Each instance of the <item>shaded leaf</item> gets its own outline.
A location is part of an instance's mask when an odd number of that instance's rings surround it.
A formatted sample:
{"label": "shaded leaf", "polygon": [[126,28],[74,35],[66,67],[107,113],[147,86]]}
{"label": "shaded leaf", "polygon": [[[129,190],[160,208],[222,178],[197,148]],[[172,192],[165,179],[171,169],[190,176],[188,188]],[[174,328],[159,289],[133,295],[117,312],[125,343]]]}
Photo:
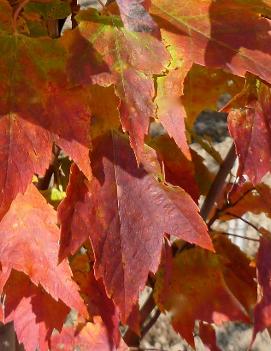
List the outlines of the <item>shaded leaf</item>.
{"label": "shaded leaf", "polygon": [[85,211],[85,204],[87,201],[89,188],[85,178],[78,168],[73,164],[70,171],[70,178],[66,194],[66,199],[59,204],[58,209],[58,220],[61,225],[60,250],[59,255],[60,260],[62,260],[70,254],[74,254],[78,249],[88,238],[90,233],[89,223],[89,215],[88,211]]}
{"label": "shaded leaf", "polygon": [[69,327],[64,327],[61,334],[52,336],[52,351],[59,351],[64,349],[66,351],[75,351],[79,349],[82,351],[128,351],[128,347],[126,348],[122,344],[120,348],[112,345],[108,339],[107,331],[104,325],[99,317],[95,317],[94,321],[95,323],[78,324],[77,326]]}
{"label": "shaded leaf", "polygon": [[4,293],[6,294],[4,302],[4,322],[7,323],[13,321],[15,329],[19,342],[23,344],[26,351],[36,351],[37,348],[41,351],[47,351],[50,345],[50,338],[54,328],[61,330],[67,316],[69,309],[60,301],[56,301],[40,287],[34,285],[23,273],[12,271],[12,272],[4,289]]}
{"label": "shaded leaf", "polygon": [[[88,10],[79,12],[77,19],[79,23],[78,31],[69,34],[75,43],[79,35],[89,42],[89,50],[92,50],[92,56],[95,55],[101,59],[110,69],[111,75],[101,75],[94,81],[101,85],[107,85],[114,82],[116,93],[121,101],[119,108],[121,121],[123,129],[129,132],[132,146],[139,160],[143,151],[144,137],[148,132],[149,120],[155,113],[155,107],[153,101],[155,93],[152,75],[161,73],[165,68],[169,60],[169,55],[161,42],[148,33],[132,32],[128,31],[122,27],[121,19],[117,16],[110,16],[100,15],[96,10]],[[88,72],[92,70],[90,56],[83,55],[84,65],[82,69]],[[71,62],[74,57],[78,57],[78,49],[75,53],[71,46]],[[90,74],[84,76],[84,81]],[[62,40],[65,41],[65,34]]]}
{"label": "shaded leaf", "polygon": [[180,101],[180,97],[182,93],[182,84],[184,77],[180,70],[170,70],[167,76],[157,77],[157,95],[155,101],[158,107],[157,113],[157,117],[159,121],[167,131],[170,136],[174,139],[176,143],[182,151],[185,156],[189,159],[191,159],[190,151],[187,142],[185,132],[185,120],[186,114],[183,106]]}
{"label": "shaded leaf", "polygon": [[249,315],[250,315],[254,306],[255,306],[257,294],[256,275],[255,267],[251,266],[251,261],[241,249],[230,241],[228,238],[222,235],[216,235],[213,240],[215,249],[217,254],[222,258],[223,265],[222,266],[222,271],[224,279],[228,287],[233,294],[238,300],[246,310]]}
{"label": "shaded leaf", "polygon": [[257,256],[257,262],[258,282],[259,286],[258,293],[258,302],[255,308],[254,313],[254,322],[253,341],[255,338],[257,333],[262,331],[267,328],[271,326],[271,280],[271,272],[270,268],[271,266],[270,261],[271,239],[270,234],[266,234],[266,236],[262,236],[260,240],[260,245],[259,250]]}
{"label": "shaded leaf", "polygon": [[90,86],[90,99],[89,104],[92,112],[91,125],[91,138],[94,139],[97,137],[107,133],[112,129],[118,130],[120,128],[120,124],[118,107],[120,102],[119,98],[115,94],[113,86],[107,87],[103,87],[96,85]]}
{"label": "shaded leaf", "polygon": [[[173,185],[179,186],[185,190],[192,197],[195,202],[197,202],[199,197],[199,189],[197,184],[195,180],[195,172],[194,163],[188,160],[178,148],[176,144],[166,135],[164,135],[153,139],[150,142],[150,146],[154,148],[157,151],[159,160],[163,161],[163,165],[165,174],[165,180]],[[192,152],[192,156],[195,154]]]}
{"label": "shaded leaf", "polygon": [[172,261],[170,272],[167,271],[168,264],[161,267],[156,280],[155,291],[155,300],[161,310],[170,312],[172,316],[172,322],[174,329],[178,332],[188,341],[190,345],[194,346],[193,330],[195,321],[199,320],[211,323],[219,324],[231,320],[236,320],[249,322],[249,318],[241,304],[231,292],[227,286],[223,276],[221,263],[218,256],[198,248],[193,248],[184,251],[176,256]]}
{"label": "shaded leaf", "polygon": [[220,351],[221,349],[217,346],[216,339],[216,334],[214,329],[212,325],[200,322],[199,325],[199,335],[201,340],[206,348],[205,351]]}
{"label": "shaded leaf", "polygon": [[0,45],[5,54],[0,57],[0,92],[1,96],[0,107],[0,166],[2,171],[0,177],[0,217],[4,214],[12,201],[16,196],[18,192],[24,192],[34,173],[42,176],[50,162],[52,145],[54,141],[71,157],[77,162],[81,170],[90,178],[90,167],[88,158],[89,146],[89,126],[90,116],[87,93],[78,88],[68,90],[65,72],[65,51],[57,41],[47,37],[37,38],[31,38],[18,33],[14,34],[0,32]]}
{"label": "shaded leaf", "polygon": [[198,65],[193,65],[186,77],[184,81],[184,92],[182,100],[187,116],[186,121],[191,129],[196,119],[202,111],[208,109],[213,110],[217,110],[217,102],[222,95],[226,93],[233,97],[243,88],[244,80],[238,77],[220,70],[211,69]]}
{"label": "shaded leaf", "polygon": [[238,109],[234,109],[229,113],[228,120],[229,130],[232,136],[233,137],[240,163],[238,171],[239,178],[246,174],[253,184],[258,184],[266,173],[271,170],[271,151],[270,132],[271,122],[270,118],[271,112],[271,92],[269,87],[263,83],[258,83],[256,87],[247,86],[242,93],[235,99],[234,103],[241,105]]}
{"label": "shaded leaf", "polygon": [[203,157],[199,155],[196,151],[192,150],[192,158],[195,170],[195,175],[196,181],[200,190],[201,195],[206,195],[208,192],[214,179],[214,173],[211,172],[205,164],[205,161]]}
{"label": "shaded leaf", "polygon": [[[138,168],[135,158],[125,138],[115,133],[96,140],[92,156],[93,179],[88,185],[79,173],[79,180],[72,176],[67,195],[61,206],[60,220],[63,225],[61,241],[68,245],[61,245],[61,253],[73,250],[79,242],[83,242],[89,234],[95,254],[95,272],[96,278],[102,277],[108,294],[120,308],[122,320],[126,320],[133,306],[137,299],[138,293],[143,288],[149,271],[155,272],[158,267],[163,238],[163,234],[167,233],[212,250],[212,245],[205,225],[198,213],[197,207],[189,196],[181,188],[171,187],[159,182],[154,178],[155,174],[148,174],[143,166]],[[149,157],[153,154],[153,150],[146,148],[145,152]],[[80,219],[83,231],[79,231],[76,224]],[[67,228],[66,221],[69,217],[70,228]],[[151,169],[159,169],[159,164]]]}
{"label": "shaded leaf", "polygon": [[24,10],[27,14],[28,12],[37,14],[41,16],[45,20],[51,20],[64,18],[68,17],[71,13],[71,9],[69,1],[57,0],[52,0],[54,1],[42,2],[34,1],[25,5]]}
{"label": "shaded leaf", "polygon": [[96,315],[101,317],[105,327],[107,330],[108,338],[112,344],[118,345],[120,341],[119,322],[119,314],[117,309],[113,302],[106,294],[105,288],[102,279],[96,280],[93,269],[93,262],[90,262],[88,257],[85,253],[84,255],[77,255],[72,258],[71,263],[71,267],[74,275],[74,279],[77,283],[80,288],[80,293],[81,293],[88,308],[89,315],[94,319]]}
{"label": "shaded leaf", "polygon": [[12,9],[8,1],[6,0],[0,0],[0,34],[2,30],[3,31],[10,31],[10,30],[12,26]]}
{"label": "shaded leaf", "polygon": [[[242,217],[245,213],[250,212],[257,214],[265,213],[269,218],[271,215],[271,189],[267,184],[263,183],[258,184],[255,186],[248,182],[247,182],[241,186],[238,186],[235,190],[230,192],[229,197],[230,201],[227,208],[223,211],[225,212],[221,214],[220,219],[225,220],[236,218],[235,216]],[[229,188],[225,189],[228,191],[233,188],[233,184],[229,184]]]}
{"label": "shaded leaf", "polygon": [[75,309],[84,316],[87,316],[86,308],[78,292],[78,288],[76,284],[72,279],[71,272],[68,262],[65,260],[58,266],[58,251],[59,231],[56,222],[56,214],[52,207],[47,204],[45,200],[34,186],[30,185],[24,195],[19,194],[13,202],[9,210],[0,223],[0,259],[3,271],[10,271],[12,268],[25,273],[32,281],[36,285],[41,284],[46,291],[56,300],[61,299],[68,306]]}
{"label": "shaded leaf", "polygon": [[236,75],[244,77],[246,72],[250,72],[260,77],[268,82],[271,82],[271,74],[270,61],[271,51],[270,20],[259,15],[259,10],[263,11],[264,6],[268,10],[270,3],[260,6],[264,2],[254,0],[249,3],[245,0],[223,0],[217,1],[207,0],[176,0],[172,1],[166,0],[152,0],[151,13],[161,29],[163,39],[167,43],[180,59],[185,61],[191,64],[195,63],[212,68],[222,68]]}
{"label": "shaded leaf", "polygon": [[117,4],[118,4],[123,22],[126,28],[131,31],[138,32],[148,32],[153,34],[159,38],[160,36],[160,32],[158,27],[148,12],[148,8],[149,0],[116,0]]}

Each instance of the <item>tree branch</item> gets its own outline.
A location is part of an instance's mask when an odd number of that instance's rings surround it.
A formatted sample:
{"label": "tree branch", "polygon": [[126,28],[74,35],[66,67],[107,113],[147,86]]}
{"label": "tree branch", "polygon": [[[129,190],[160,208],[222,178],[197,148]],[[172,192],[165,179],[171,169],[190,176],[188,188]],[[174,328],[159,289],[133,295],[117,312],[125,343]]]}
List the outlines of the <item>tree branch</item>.
{"label": "tree branch", "polygon": [[215,231],[215,233],[223,235],[235,237],[240,238],[247,240],[258,242],[259,242],[259,239],[248,237],[240,235],[227,232],[217,231]]}
{"label": "tree branch", "polygon": [[220,168],[205,199],[200,212],[202,217],[206,222],[212,210],[216,205],[219,200],[223,194],[225,182],[228,175],[234,164],[236,157],[234,144],[233,143],[226,157],[220,166]]}
{"label": "tree branch", "polygon": [[241,217],[230,212],[225,212],[225,214],[226,214],[242,221],[253,228],[255,230],[260,234],[262,234],[259,228],[252,223],[245,219]]}
{"label": "tree branch", "polygon": [[[147,318],[156,306],[155,301],[154,301],[152,292],[151,292],[144,304],[140,310],[140,322],[141,328]],[[136,335],[129,327],[128,329],[124,335],[123,338],[125,342],[128,346],[134,346],[138,347],[140,342],[140,336]]]}

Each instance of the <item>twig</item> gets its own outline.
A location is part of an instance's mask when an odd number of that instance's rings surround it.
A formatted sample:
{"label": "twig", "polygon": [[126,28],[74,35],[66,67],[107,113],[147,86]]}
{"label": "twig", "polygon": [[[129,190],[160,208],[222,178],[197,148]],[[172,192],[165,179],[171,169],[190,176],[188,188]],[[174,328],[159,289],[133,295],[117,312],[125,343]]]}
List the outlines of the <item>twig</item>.
{"label": "twig", "polygon": [[212,210],[216,205],[216,204],[223,194],[225,182],[228,175],[234,164],[236,157],[234,144],[233,143],[226,157],[221,165],[219,170],[206,197],[200,212],[202,217],[206,222]]}
{"label": "twig", "polygon": [[229,206],[227,207],[233,207],[237,205],[240,201],[244,199],[244,197],[252,191],[256,189],[253,187],[249,189],[242,194],[235,202],[229,203]]}
{"label": "twig", "polygon": [[141,333],[141,337],[144,337],[147,333],[152,327],[155,324],[161,313],[159,309],[156,309],[155,313],[154,314],[142,329]]}
{"label": "twig", "polygon": [[259,242],[259,239],[248,237],[236,234],[225,232],[220,231],[216,231],[214,232],[222,235],[224,235],[231,236],[244,239],[247,240],[258,242]]}
{"label": "twig", "polygon": [[242,221],[253,228],[254,229],[260,234],[261,234],[261,232],[257,226],[256,226],[252,223],[241,217],[230,212],[225,212],[225,214],[233,217]]}
{"label": "twig", "polygon": [[103,9],[105,8],[105,4],[100,0],[97,0],[97,2],[101,5]]}
{"label": "twig", "polygon": [[76,21],[75,17],[77,13],[80,8],[80,5],[78,5],[77,0],[72,0],[71,3],[71,7],[72,13],[71,15],[72,29],[76,28],[78,25],[77,21]]}
{"label": "twig", "polygon": [[[156,306],[155,302],[153,298],[153,294],[151,292],[150,294],[146,301],[140,310],[140,322],[141,326],[142,326],[144,322]],[[133,332],[130,328],[128,328],[123,337],[123,338],[125,342],[128,346],[138,346],[140,342],[140,337]]]}

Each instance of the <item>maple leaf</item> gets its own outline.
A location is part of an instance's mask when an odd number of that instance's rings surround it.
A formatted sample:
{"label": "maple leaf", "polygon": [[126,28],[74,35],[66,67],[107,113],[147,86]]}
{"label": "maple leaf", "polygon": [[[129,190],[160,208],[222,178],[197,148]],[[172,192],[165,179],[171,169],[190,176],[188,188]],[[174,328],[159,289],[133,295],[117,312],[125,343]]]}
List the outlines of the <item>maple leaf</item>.
{"label": "maple leaf", "polygon": [[9,3],[5,0],[1,0],[0,3],[0,31],[9,31],[12,25],[12,8],[11,8]]}
{"label": "maple leaf", "polygon": [[[118,107],[120,102],[119,98],[115,95],[113,86],[107,87],[102,87],[98,85],[94,85],[89,88],[90,90],[90,94],[89,105],[91,109],[92,113],[91,124],[91,139],[95,139],[97,137],[107,133],[112,129],[116,130],[120,129],[120,124]],[[101,99],[100,97],[104,97]]]}
{"label": "maple leaf", "polygon": [[262,331],[266,328],[270,327],[271,323],[271,290],[270,279],[271,275],[270,266],[270,259],[271,239],[270,234],[266,233],[266,235],[261,237],[260,241],[260,245],[257,256],[257,273],[258,271],[259,296],[258,297],[259,301],[255,307],[254,314],[254,321],[253,340],[254,342],[257,333]]}
{"label": "maple leaf", "polygon": [[155,101],[158,107],[157,113],[157,117],[160,122],[167,131],[170,136],[174,139],[176,143],[180,148],[185,156],[189,159],[191,159],[191,156],[185,133],[185,120],[186,114],[183,105],[180,103],[179,98],[182,93],[182,83],[184,78],[181,72],[177,70],[171,70],[166,76],[158,77],[157,80],[157,95]]}
{"label": "maple leaf", "polygon": [[[150,142],[150,146],[156,150],[158,154],[158,158],[163,162],[163,164],[165,175],[165,180],[173,185],[179,186],[185,190],[192,197],[195,202],[197,202],[199,197],[199,189],[197,184],[195,180],[195,174],[194,163],[186,158],[174,142],[166,135],[154,138]],[[194,152],[192,150],[192,156],[194,156]]]}
{"label": "maple leaf", "polygon": [[24,272],[32,281],[36,285],[41,284],[46,291],[56,300],[61,299],[68,306],[75,309],[84,316],[88,315],[84,304],[78,292],[78,287],[71,277],[71,271],[68,262],[65,260],[58,266],[58,250],[59,230],[56,224],[56,213],[51,206],[47,204],[45,200],[34,186],[30,185],[24,194],[19,194],[13,202],[9,210],[0,223],[0,259],[3,271],[10,271],[12,268],[18,271]]}
{"label": "maple leaf", "polygon": [[159,28],[150,15],[147,11],[150,4],[150,0],[116,0],[120,10],[122,20],[126,28],[131,31],[140,32],[147,32],[151,33],[160,39],[160,32]]}
{"label": "maple leaf", "polygon": [[222,266],[218,256],[198,248],[193,248],[184,251],[176,256],[170,265],[168,262],[162,263],[161,267],[157,275],[154,294],[156,302],[161,311],[170,311],[172,316],[172,322],[174,329],[178,332],[194,347],[194,341],[193,334],[195,321],[199,320],[211,323],[220,324],[226,321],[233,320],[237,320],[249,322],[249,318],[243,307],[229,289],[223,277]]}
{"label": "maple leaf", "polygon": [[246,174],[254,185],[259,183],[267,172],[271,170],[271,153],[270,132],[271,122],[270,118],[271,112],[271,91],[269,87],[263,83],[258,82],[255,88],[249,84],[244,89],[235,99],[233,103],[241,106],[230,111],[228,118],[228,124],[230,133],[233,137],[240,164],[238,171],[239,178]]}
{"label": "maple leaf", "polygon": [[73,351],[79,349],[82,351],[128,351],[128,348],[123,341],[119,347],[111,344],[108,339],[107,331],[100,318],[95,316],[94,323],[78,324],[77,326],[69,327],[64,327],[61,334],[52,336],[52,351],[59,351],[64,349],[66,351]]}
{"label": "maple leaf", "polygon": [[25,274],[13,270],[4,288],[5,299],[4,302],[4,323],[13,322],[19,342],[23,344],[26,351],[34,351],[38,349],[41,351],[47,351],[50,345],[50,338],[54,328],[61,330],[70,309],[60,301],[56,301],[40,287],[33,284]]}
{"label": "maple leaf", "polygon": [[216,334],[214,329],[212,325],[200,322],[199,325],[199,334],[200,338],[204,345],[206,351],[221,351],[221,349],[217,346],[216,339]]}
{"label": "maple leaf", "polygon": [[[122,319],[126,320],[138,295],[139,291],[143,288],[149,271],[155,272],[158,267],[163,238],[163,234],[168,233],[187,241],[195,243],[209,249],[213,248],[204,223],[198,213],[197,207],[189,196],[181,188],[171,187],[159,182],[142,167],[138,168],[135,157],[125,138],[116,133],[112,133],[96,140],[91,159],[93,174],[93,178],[89,184],[84,180],[82,175],[72,175],[66,198],[61,205],[59,216],[62,226],[61,247],[60,253],[72,251],[89,236],[93,246],[95,257],[95,272],[96,278],[103,277],[107,292],[113,299],[120,309]],[[149,155],[149,160],[154,152],[150,149],[146,149],[145,153]],[[152,165],[153,170],[159,169],[159,164]],[[154,155],[153,163],[157,162]]]}
{"label": "maple leaf", "polygon": [[236,75],[244,77],[246,72],[250,72],[260,77],[266,81],[271,83],[271,75],[270,60],[271,52],[270,19],[260,16],[258,11],[267,12],[262,9],[270,7],[270,2],[264,6],[259,6],[259,1],[219,0],[221,1],[203,0],[152,0],[152,5],[150,11],[153,17],[160,27],[163,39],[167,45],[171,46],[171,49],[181,61],[185,61],[191,65],[194,63],[212,68],[222,68]]}
{"label": "maple leaf", "polygon": [[[229,220],[237,217],[242,217],[245,213],[250,212],[257,214],[265,213],[269,218],[271,215],[270,209],[271,207],[271,189],[267,184],[263,183],[258,184],[255,186],[248,182],[245,182],[242,186],[238,186],[235,190],[230,192],[229,197],[229,203],[227,207],[223,212],[220,217],[221,220]],[[225,190],[228,191],[233,188],[233,184],[229,184],[229,187]]]}
{"label": "maple leaf", "polygon": [[186,123],[192,128],[196,119],[202,111],[208,109],[213,110],[217,110],[217,102],[222,95],[226,93],[233,97],[244,87],[244,79],[241,78],[220,70],[211,69],[198,65],[194,64],[185,78],[184,83],[184,90],[182,100],[186,113]]}
{"label": "maple leaf", "polygon": [[112,344],[118,345],[120,341],[119,323],[120,323],[118,310],[111,299],[107,296],[104,285],[102,279],[96,280],[95,275],[94,277],[93,262],[89,262],[89,256],[85,254],[83,255],[77,255],[72,258],[71,263],[71,267],[74,275],[74,279],[77,283],[80,288],[80,292],[84,299],[85,303],[88,308],[89,315],[93,318],[96,316],[100,316],[107,330],[108,338]]}
{"label": "maple leaf", "polygon": [[69,1],[53,0],[51,1],[47,1],[45,2],[41,1],[37,1],[29,3],[28,2],[24,8],[24,13],[27,14],[29,13],[37,15],[37,14],[41,16],[43,20],[51,20],[64,18],[68,17],[71,13],[71,7]]}
{"label": "maple leaf", "polygon": [[222,235],[216,234],[213,239],[214,246],[216,251],[223,263],[221,271],[222,271],[224,279],[228,287],[233,294],[238,300],[246,310],[248,314],[250,314],[256,302],[257,289],[256,280],[256,272],[255,267],[251,266],[251,261],[244,252],[241,251],[239,247],[234,244],[226,237]]}
{"label": "maple leaf", "polygon": [[31,38],[18,33],[13,33],[12,25],[4,31],[0,29],[0,45],[5,54],[0,57],[0,92],[1,96],[0,107],[0,166],[2,171],[0,177],[0,217],[4,214],[12,201],[16,196],[18,192],[24,192],[27,186],[31,181],[33,174],[43,175],[50,162],[52,146],[55,141],[70,156],[77,162],[81,170],[89,177],[91,173],[88,158],[90,141],[88,133],[89,127],[90,113],[87,103],[87,93],[78,88],[68,89],[67,85],[65,51],[58,41],[48,37],[36,38]]}
{"label": "maple leaf", "polygon": [[[96,10],[90,10],[82,11],[76,17],[79,23],[78,30],[70,32],[61,39],[65,45],[67,35],[69,41],[73,40],[75,42],[83,39],[89,43],[89,50],[95,50],[96,54],[110,69],[111,74],[98,74],[99,78],[96,77],[94,81],[101,85],[107,85],[115,83],[115,90],[117,95],[121,100],[119,108],[121,121],[123,129],[129,132],[132,146],[139,160],[143,151],[144,137],[148,132],[149,123],[149,119],[155,115],[155,107],[153,100],[155,93],[154,85],[152,77],[153,74],[160,74],[165,68],[169,60],[169,55],[161,42],[148,33],[136,32],[130,32],[123,27],[120,17],[114,15],[108,16],[104,15],[100,15]],[[93,73],[92,63],[89,59],[89,56],[84,54],[81,64],[86,72],[92,72],[83,78],[85,83],[86,77],[90,76],[89,81],[93,83]],[[78,48],[76,53],[71,45],[70,48],[70,60],[71,62],[78,57]],[[76,75],[72,70],[71,74]],[[70,35],[73,39],[69,39]]]}

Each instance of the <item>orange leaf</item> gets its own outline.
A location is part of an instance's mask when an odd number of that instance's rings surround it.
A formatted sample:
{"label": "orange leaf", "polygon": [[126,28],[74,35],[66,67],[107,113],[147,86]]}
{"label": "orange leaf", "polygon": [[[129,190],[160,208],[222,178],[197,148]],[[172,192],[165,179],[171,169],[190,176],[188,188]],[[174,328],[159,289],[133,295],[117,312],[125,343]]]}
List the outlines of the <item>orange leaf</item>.
{"label": "orange leaf", "polygon": [[227,0],[214,1],[210,0],[152,0],[151,13],[161,29],[162,37],[167,45],[171,46],[171,51],[181,60],[191,64],[195,63],[212,68],[221,68],[239,76],[244,77],[246,72],[250,72],[266,81],[271,83],[271,70],[270,66],[271,50],[270,20],[259,14],[270,11],[270,2],[265,5],[260,5],[258,0],[251,1]]}
{"label": "orange leaf", "polygon": [[171,312],[173,328],[177,331],[194,347],[194,337],[193,339],[194,324],[196,320],[219,324],[231,320],[236,320],[249,322],[249,318],[244,308],[228,288],[224,279],[222,271],[222,266],[218,257],[211,253],[198,248],[194,248],[184,251],[176,256],[173,260],[172,264],[165,262],[162,266],[158,274],[155,287],[155,300],[161,310]]}
{"label": "orange leaf", "polygon": [[[155,114],[155,107],[153,100],[155,93],[154,84],[152,78],[153,74],[159,74],[165,69],[169,59],[169,55],[162,43],[150,34],[141,32],[131,32],[123,28],[121,20],[118,16],[108,16],[101,14],[94,10],[86,10],[79,13],[77,17],[79,24],[78,31],[68,32],[68,36],[74,36],[74,41],[80,40],[89,41],[90,50],[95,50],[96,54],[110,69],[111,74],[100,74],[95,78],[92,73],[84,76],[83,81],[87,83],[86,79],[89,77],[89,82],[95,82],[101,85],[107,86],[113,82],[115,85],[116,94],[121,100],[119,108],[121,121],[123,129],[129,133],[132,146],[139,161],[140,161],[144,150],[144,136],[148,133],[149,121]],[[87,55],[82,54],[86,59],[79,69],[87,72],[92,70],[92,62]],[[70,47],[70,62],[78,57],[78,51],[74,51],[74,47]],[[65,44],[66,38],[65,33],[62,40]],[[78,65],[73,67],[78,69]]]}
{"label": "orange leaf", "polygon": [[[0,57],[0,166],[1,170],[0,179],[0,217],[4,215],[18,192],[24,192],[31,181],[34,174],[43,175],[50,162],[53,142],[57,143],[78,165],[88,178],[91,174],[88,154],[90,143],[89,136],[90,112],[87,104],[87,94],[79,88],[70,89],[66,77],[66,53],[58,40],[54,40],[48,37],[33,38],[17,33],[12,33],[13,29],[11,25],[6,32],[0,31],[0,46],[5,54]],[[12,15],[11,10],[6,12],[10,17],[11,23]]]}
{"label": "orange leaf", "polygon": [[230,132],[234,140],[240,164],[238,171],[239,176],[247,175],[254,185],[259,183],[267,172],[271,170],[270,160],[271,156],[270,139],[271,135],[270,131],[271,123],[270,114],[271,116],[271,91],[269,87],[263,83],[259,83],[257,90],[248,88],[244,90],[236,100],[241,107],[237,109],[233,109],[228,116],[228,123]]}
{"label": "orange leaf", "polygon": [[7,323],[13,321],[15,329],[19,342],[23,344],[26,351],[35,351],[37,348],[41,351],[47,351],[50,344],[50,338],[54,328],[61,330],[67,316],[69,309],[60,301],[56,301],[39,286],[35,286],[24,274],[13,270],[4,289],[5,296],[4,305],[4,322]]}
{"label": "orange leaf", "polygon": [[111,344],[108,338],[107,331],[100,318],[96,317],[94,320],[94,324],[89,322],[83,325],[80,324],[75,327],[65,327],[60,334],[52,337],[52,351],[59,351],[63,350],[68,351],[73,351],[79,349],[82,351],[128,351],[128,347],[125,346],[123,342],[119,347]]}
{"label": "orange leaf", "polygon": [[24,195],[19,194],[13,202],[9,210],[0,223],[0,259],[3,271],[10,271],[12,268],[25,273],[32,281],[36,285],[41,284],[46,291],[56,300],[61,299],[68,306],[75,309],[84,316],[88,315],[84,304],[78,292],[78,288],[71,276],[71,272],[67,259],[58,266],[58,251],[59,231],[56,222],[56,214],[52,207],[48,205],[43,197],[33,185],[30,185]]}
{"label": "orange leaf", "polygon": [[71,267],[74,273],[74,279],[80,287],[80,291],[88,308],[88,311],[91,317],[100,316],[107,330],[108,338],[117,345],[118,345],[120,341],[119,322],[119,314],[117,309],[113,302],[106,294],[105,288],[102,279],[96,280],[92,266],[94,262],[89,262],[88,255],[80,255],[78,254],[72,258],[71,263]]}
{"label": "orange leaf", "polygon": [[253,342],[257,334],[258,333],[271,326],[271,264],[270,260],[271,240],[271,235],[261,236],[259,250],[257,256],[257,262],[258,280],[259,288],[258,290],[259,294],[258,299],[259,301],[256,306],[254,312],[254,321]]}

